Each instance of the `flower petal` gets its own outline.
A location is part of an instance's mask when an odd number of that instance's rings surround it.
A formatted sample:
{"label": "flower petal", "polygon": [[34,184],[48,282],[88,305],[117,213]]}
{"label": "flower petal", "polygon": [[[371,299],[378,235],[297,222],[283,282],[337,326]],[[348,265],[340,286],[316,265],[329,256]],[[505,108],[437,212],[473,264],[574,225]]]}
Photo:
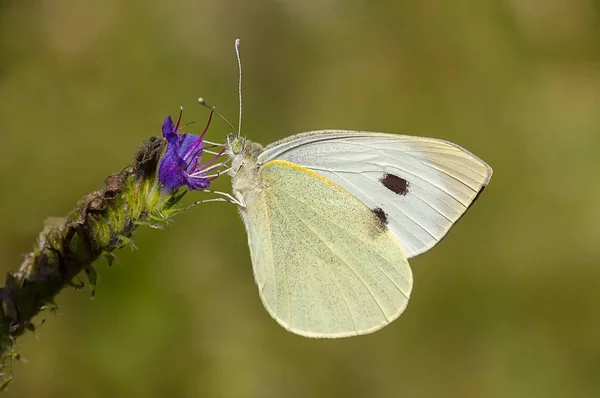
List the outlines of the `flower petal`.
{"label": "flower petal", "polygon": [[162,158],[161,158],[158,170],[158,178],[160,183],[169,190],[175,190],[184,185],[187,185],[187,180],[184,172],[180,166],[180,160],[176,152],[176,148],[168,143],[167,148]]}
{"label": "flower petal", "polygon": [[162,126],[162,134],[165,139],[170,143],[176,144],[177,134],[174,123],[171,117],[167,116],[163,121]]}
{"label": "flower petal", "polygon": [[183,162],[180,166],[190,173],[194,172],[194,167],[196,164],[196,158],[201,157],[203,148],[203,144],[202,140],[199,136],[191,134],[179,134],[179,146],[178,153]]}
{"label": "flower petal", "polygon": [[214,176],[207,177],[203,169],[209,170],[208,166],[214,162],[222,153],[218,154],[215,159],[202,163],[201,161],[203,150],[203,145],[202,136],[191,134],[179,133],[177,129],[179,122],[176,126],[170,116],[163,119],[162,128],[163,137],[167,140],[167,147],[160,161],[158,172],[158,178],[160,183],[168,190],[173,191],[185,185],[191,190],[203,189],[208,187],[212,179],[217,178]]}

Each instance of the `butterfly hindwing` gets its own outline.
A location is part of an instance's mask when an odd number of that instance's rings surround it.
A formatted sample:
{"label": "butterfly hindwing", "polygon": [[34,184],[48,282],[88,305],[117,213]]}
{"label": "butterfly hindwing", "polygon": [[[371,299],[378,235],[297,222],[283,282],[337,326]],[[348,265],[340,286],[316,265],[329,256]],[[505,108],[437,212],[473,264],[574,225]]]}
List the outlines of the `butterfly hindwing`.
{"label": "butterfly hindwing", "polygon": [[401,314],[407,305],[412,287],[412,274],[403,250],[388,227],[385,215],[372,210],[345,189],[314,172],[286,161],[274,160],[263,165],[257,177],[262,190],[245,210],[244,219],[248,232],[255,277],[263,303],[273,318],[288,330],[309,337],[341,337],[368,333],[383,327]]}

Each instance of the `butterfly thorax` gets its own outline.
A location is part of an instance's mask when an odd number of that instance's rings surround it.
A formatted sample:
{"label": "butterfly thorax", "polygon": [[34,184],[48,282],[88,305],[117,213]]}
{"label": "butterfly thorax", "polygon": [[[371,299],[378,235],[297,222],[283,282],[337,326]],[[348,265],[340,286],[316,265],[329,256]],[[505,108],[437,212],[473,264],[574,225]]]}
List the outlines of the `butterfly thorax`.
{"label": "butterfly thorax", "polygon": [[229,173],[232,178],[232,184],[233,194],[245,204],[252,201],[259,190],[259,179],[256,177],[260,169],[260,165],[257,160],[258,156],[263,150],[263,145],[247,140],[242,137],[232,137],[228,139],[228,149],[227,154],[230,158],[232,163]]}

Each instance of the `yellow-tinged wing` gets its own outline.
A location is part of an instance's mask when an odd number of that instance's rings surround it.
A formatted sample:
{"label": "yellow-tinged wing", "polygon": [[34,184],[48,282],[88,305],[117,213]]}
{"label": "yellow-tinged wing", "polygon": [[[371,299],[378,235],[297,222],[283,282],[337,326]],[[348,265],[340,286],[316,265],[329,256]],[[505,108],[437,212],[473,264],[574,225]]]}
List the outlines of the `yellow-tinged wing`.
{"label": "yellow-tinged wing", "polygon": [[385,214],[370,209],[346,190],[314,172],[286,161],[274,160],[263,166],[258,175],[261,190],[243,212],[248,233],[255,278],[264,305],[273,318],[289,331],[308,337],[336,338],[368,333],[378,330],[399,316],[407,305],[412,287],[412,273],[405,255],[386,223]]}

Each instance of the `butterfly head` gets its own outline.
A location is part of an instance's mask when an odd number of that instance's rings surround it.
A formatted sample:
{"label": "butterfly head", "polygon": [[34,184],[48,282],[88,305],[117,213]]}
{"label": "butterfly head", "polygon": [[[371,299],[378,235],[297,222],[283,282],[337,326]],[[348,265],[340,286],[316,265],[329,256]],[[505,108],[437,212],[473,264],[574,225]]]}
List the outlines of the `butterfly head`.
{"label": "butterfly head", "polygon": [[245,138],[236,133],[232,133],[227,136],[226,143],[226,152],[227,156],[231,159],[231,166],[229,174],[233,176],[236,174],[246,161],[245,162],[246,155],[245,157],[246,140]]}
{"label": "butterfly head", "polygon": [[238,156],[244,152],[245,144],[245,138],[236,133],[232,133],[227,136],[227,153],[232,159],[237,156]]}
{"label": "butterfly head", "polygon": [[262,145],[246,139],[236,133],[232,133],[227,136],[226,145],[226,154],[231,160],[231,165],[229,173],[232,176],[238,175],[243,168],[245,173],[246,172],[256,171],[258,167],[257,158],[264,149]]}

